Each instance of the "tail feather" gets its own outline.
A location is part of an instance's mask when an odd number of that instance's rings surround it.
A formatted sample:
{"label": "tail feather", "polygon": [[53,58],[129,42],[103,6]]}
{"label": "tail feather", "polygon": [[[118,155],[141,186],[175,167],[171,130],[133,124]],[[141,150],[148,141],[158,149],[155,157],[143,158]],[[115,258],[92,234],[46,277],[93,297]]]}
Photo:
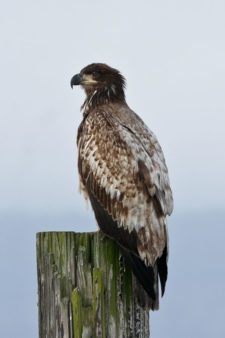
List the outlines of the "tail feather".
{"label": "tail feather", "polygon": [[149,266],[147,267],[142,260],[135,255],[130,252],[126,250],[122,249],[123,256],[124,256],[127,263],[130,267],[137,280],[142,287],[137,286],[136,291],[136,295],[140,306],[150,309],[155,310],[159,308],[158,280],[157,264],[153,267]]}
{"label": "tail feather", "polygon": [[167,278],[168,274],[167,261],[167,253],[168,255],[167,249],[167,245],[164,249],[162,256],[157,259],[157,263],[158,271],[159,276],[161,285],[161,290],[162,296],[164,295]]}
{"label": "tail feather", "polygon": [[[137,298],[140,300],[139,305],[145,304],[145,306],[154,310],[158,309],[159,305],[158,279],[160,279],[161,285],[162,295],[164,294],[167,277],[167,248],[166,246],[161,257],[157,259],[154,266],[146,266],[144,262],[138,257],[137,244],[137,235],[135,231],[130,232],[122,227],[118,226],[117,221],[113,219],[111,215],[103,208],[91,190],[91,186],[89,186],[88,191],[91,203],[99,226],[103,233],[117,242],[120,246],[123,255],[127,263],[130,267],[138,282],[142,286],[142,290],[137,284],[138,293]],[[90,185],[89,179],[88,181]]]}

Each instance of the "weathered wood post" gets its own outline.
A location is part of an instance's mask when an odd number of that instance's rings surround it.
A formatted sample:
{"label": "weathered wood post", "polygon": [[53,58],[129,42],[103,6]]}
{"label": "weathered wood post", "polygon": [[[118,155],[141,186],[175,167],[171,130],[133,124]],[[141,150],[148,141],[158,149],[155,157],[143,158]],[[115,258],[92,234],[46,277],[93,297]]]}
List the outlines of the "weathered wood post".
{"label": "weathered wood post", "polygon": [[93,338],[97,337],[106,338],[149,338],[149,313],[140,308],[133,297],[134,289],[134,279],[130,271],[125,264],[117,246],[113,241],[103,236],[100,232],[90,233],[56,232],[37,233],[37,256],[39,323],[39,338]]}

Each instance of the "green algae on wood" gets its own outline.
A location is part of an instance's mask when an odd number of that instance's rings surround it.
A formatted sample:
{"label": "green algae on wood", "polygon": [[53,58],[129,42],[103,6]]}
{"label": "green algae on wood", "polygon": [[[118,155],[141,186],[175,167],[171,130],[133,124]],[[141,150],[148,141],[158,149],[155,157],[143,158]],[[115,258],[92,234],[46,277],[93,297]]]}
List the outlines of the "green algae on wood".
{"label": "green algae on wood", "polygon": [[134,283],[131,271],[125,264],[118,247],[114,242],[100,233],[47,232],[37,234],[37,261],[38,283],[39,333],[39,338],[133,338],[149,338],[149,313],[139,307],[134,296]]}
{"label": "green algae on wood", "polygon": [[71,298],[72,312],[73,324],[73,338],[78,338],[82,337],[82,326],[81,307],[81,297],[78,288],[76,288],[72,291]]}

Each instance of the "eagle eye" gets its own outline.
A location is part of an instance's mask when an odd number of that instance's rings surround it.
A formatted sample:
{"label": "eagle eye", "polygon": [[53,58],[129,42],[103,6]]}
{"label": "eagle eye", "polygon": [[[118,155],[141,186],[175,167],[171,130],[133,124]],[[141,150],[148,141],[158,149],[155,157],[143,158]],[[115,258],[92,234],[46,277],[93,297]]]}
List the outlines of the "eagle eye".
{"label": "eagle eye", "polygon": [[97,71],[93,71],[92,74],[95,78],[98,78],[100,75],[101,74]]}

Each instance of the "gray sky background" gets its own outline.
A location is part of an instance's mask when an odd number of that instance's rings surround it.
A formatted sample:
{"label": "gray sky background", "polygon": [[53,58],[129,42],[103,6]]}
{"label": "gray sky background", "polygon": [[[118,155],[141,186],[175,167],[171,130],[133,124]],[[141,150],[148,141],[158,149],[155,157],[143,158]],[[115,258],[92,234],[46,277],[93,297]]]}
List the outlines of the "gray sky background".
{"label": "gray sky background", "polygon": [[175,201],[175,212],[169,222],[171,247],[170,256],[170,277],[167,291],[159,312],[152,315],[152,336],[177,338],[202,337],[225,337],[224,310],[225,293],[224,242],[225,235],[224,222],[225,191],[224,186],[225,158],[225,98],[225,2],[221,0],[157,1],[92,1],[23,0],[3,2],[0,7],[0,93],[0,152],[1,156],[0,177],[0,233],[0,267],[2,274],[0,296],[0,336],[8,338],[22,337],[26,338],[37,337],[35,242],[35,232],[45,230],[90,230],[95,228],[95,221],[90,209],[86,211],[85,203],[78,192],[78,178],[76,164],[76,131],[81,119],[80,107],[85,95],[78,87],[72,91],[69,86],[70,78],[89,62],[104,62],[120,70],[127,79],[127,100],[130,107],[138,113],[157,136],[163,148],[169,169]]}

